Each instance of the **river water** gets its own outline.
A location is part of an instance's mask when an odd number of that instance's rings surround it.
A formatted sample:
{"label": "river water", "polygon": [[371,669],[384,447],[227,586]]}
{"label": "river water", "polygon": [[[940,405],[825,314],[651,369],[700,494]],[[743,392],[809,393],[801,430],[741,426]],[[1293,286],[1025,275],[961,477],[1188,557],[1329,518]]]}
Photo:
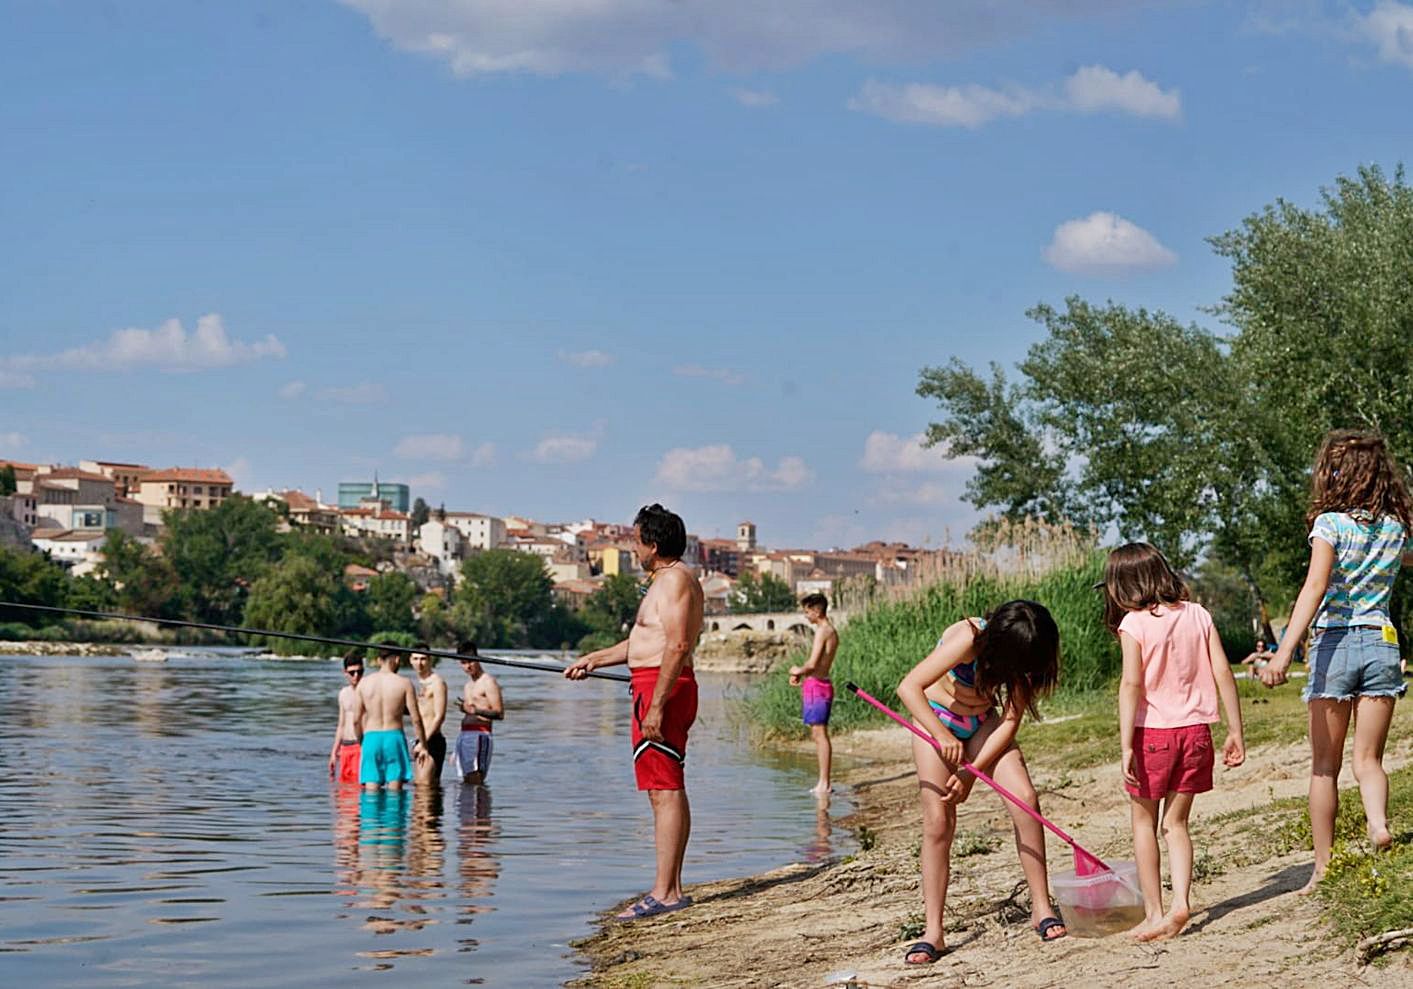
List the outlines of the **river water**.
{"label": "river water", "polygon": [[[159,664],[122,657],[0,657],[0,971],[5,985],[124,986],[328,986],[416,984],[556,985],[585,971],[567,942],[590,933],[594,912],[651,887],[651,812],[633,784],[626,721],[626,687],[601,681],[570,683],[546,673],[496,669],[508,702],[487,787],[464,787],[458,781],[402,794],[368,794],[329,783],[326,768],[342,677],[334,662],[258,660],[234,651],[196,650]],[[701,674],[702,700],[687,764],[694,825],[684,876],[688,882],[755,873],[793,861],[817,861],[839,852],[843,840],[806,792],[814,778],[813,759],[754,750],[733,724],[728,699],[742,690],[740,682]],[[465,678],[453,663],[440,668],[455,697]],[[445,730],[454,747],[455,720]]]}

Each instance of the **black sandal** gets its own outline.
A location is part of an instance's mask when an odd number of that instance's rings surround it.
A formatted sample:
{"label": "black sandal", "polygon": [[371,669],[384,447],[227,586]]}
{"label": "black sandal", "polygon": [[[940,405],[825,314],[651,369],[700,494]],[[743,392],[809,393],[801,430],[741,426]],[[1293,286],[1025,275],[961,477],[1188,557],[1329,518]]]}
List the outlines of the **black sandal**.
{"label": "black sandal", "polygon": [[[947,948],[939,949],[930,942],[920,941],[909,946],[905,952],[905,964],[912,965],[933,964],[947,953]],[[917,954],[926,955],[926,960],[913,962],[910,957]]]}
{"label": "black sandal", "polygon": [[[1044,919],[1037,925],[1033,929],[1041,940],[1048,943],[1062,939],[1068,936],[1066,925],[1058,917],[1052,916]],[[1049,937],[1048,933],[1058,927],[1065,928],[1064,933],[1054,937]]]}

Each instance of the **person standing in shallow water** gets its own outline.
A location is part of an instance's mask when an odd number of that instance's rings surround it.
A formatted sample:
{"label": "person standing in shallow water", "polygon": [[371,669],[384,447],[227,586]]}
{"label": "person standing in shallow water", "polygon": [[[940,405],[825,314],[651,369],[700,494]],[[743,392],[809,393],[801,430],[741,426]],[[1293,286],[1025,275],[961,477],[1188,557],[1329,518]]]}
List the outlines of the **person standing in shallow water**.
{"label": "person standing in shallow water", "polygon": [[[447,751],[447,743],[441,729],[445,718],[448,700],[448,690],[444,679],[435,672],[436,658],[426,652],[414,652],[409,659],[418,680],[417,702],[427,739],[426,749],[430,759],[424,762],[419,761],[415,771],[416,783],[439,783]],[[418,643],[416,648],[427,649],[426,643]]]}
{"label": "person standing in shallow water", "polygon": [[817,796],[827,795],[831,788],[832,747],[828,732],[828,723],[832,707],[833,693],[830,670],[838,648],[838,632],[827,616],[828,599],[821,593],[813,593],[802,598],[800,603],[809,622],[816,627],[810,658],[803,666],[793,666],[789,671],[791,685],[802,688],[802,720],[810,730],[816,749],[819,769],[818,782],[811,792]]}
{"label": "person standing in shallow water", "polygon": [[361,720],[357,715],[356,689],[364,672],[364,664],[361,649],[350,652],[343,660],[343,673],[348,681],[341,689],[338,696],[339,708],[339,717],[329,759],[329,776],[341,783],[357,784],[359,780],[362,735]]}
{"label": "person standing in shallow water", "polygon": [[486,673],[477,657],[477,644],[473,641],[463,641],[457,649],[462,667],[468,678],[459,702],[463,715],[456,753],[457,771],[466,785],[482,785],[486,780],[493,752],[493,722],[504,717],[503,699],[498,683],[494,677]]}
{"label": "person standing in shallow water", "polygon": [[378,655],[380,670],[362,678],[356,693],[356,711],[363,734],[359,781],[366,789],[375,790],[383,786],[398,791],[413,780],[413,770],[403,729],[403,715],[410,715],[417,738],[415,753],[418,765],[431,760],[426,751],[426,734],[412,684],[398,674],[402,655],[396,651],[383,651]]}
{"label": "person standing in shallow water", "polygon": [[629,921],[681,909],[692,902],[681,890],[681,871],[690,832],[690,809],[685,787],[684,767],[688,733],[697,712],[697,687],[692,666],[692,654],[702,627],[703,595],[697,576],[681,560],[686,548],[686,528],[681,518],[657,503],[640,509],[635,519],[635,553],[651,582],[626,641],[586,655],[564,670],[566,678],[582,681],[590,671],[627,662],[631,675],[633,761],[638,788],[647,792],[654,815],[656,870],[653,888],[616,918]]}

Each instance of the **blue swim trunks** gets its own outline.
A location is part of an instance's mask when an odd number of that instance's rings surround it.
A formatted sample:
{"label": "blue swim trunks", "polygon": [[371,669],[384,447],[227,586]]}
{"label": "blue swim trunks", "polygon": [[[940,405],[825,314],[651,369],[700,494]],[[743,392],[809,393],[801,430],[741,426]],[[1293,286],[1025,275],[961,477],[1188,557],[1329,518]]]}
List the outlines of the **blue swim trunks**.
{"label": "blue swim trunks", "polygon": [[403,731],[395,729],[364,732],[359,779],[360,784],[376,784],[383,785],[394,781],[411,782],[413,778],[412,764]]}

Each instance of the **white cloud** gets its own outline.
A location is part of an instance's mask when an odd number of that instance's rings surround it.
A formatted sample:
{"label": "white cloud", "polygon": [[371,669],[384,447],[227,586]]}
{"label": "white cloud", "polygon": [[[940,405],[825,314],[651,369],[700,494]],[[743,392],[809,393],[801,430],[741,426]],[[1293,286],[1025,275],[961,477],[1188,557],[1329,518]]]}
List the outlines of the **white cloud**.
{"label": "white cloud", "polygon": [[0,359],[0,389],[10,389],[31,388],[35,386],[36,380],[32,375],[8,370],[3,366],[3,359]]}
{"label": "white cloud", "polygon": [[657,468],[656,482],[672,490],[686,492],[777,491],[800,489],[814,479],[814,473],[801,457],[793,456],[783,457],[772,471],[760,457],[738,458],[730,444],[718,444],[694,448],[674,448],[664,454]]}
{"label": "white cloud", "polygon": [[557,356],[560,361],[582,368],[592,368],[603,367],[613,364],[617,358],[607,353],[594,349],[574,352],[559,351]]}
{"label": "white cloud", "polygon": [[1366,16],[1356,19],[1358,29],[1364,38],[1376,46],[1381,60],[1413,69],[1413,5],[1385,0],[1381,0]]}
{"label": "white cloud", "polygon": [[879,488],[876,501],[886,504],[902,504],[926,506],[934,506],[954,503],[959,500],[963,485],[950,485],[937,482],[924,482],[917,485],[889,484]]}
{"label": "white cloud", "polygon": [[437,490],[445,487],[445,477],[441,472],[434,471],[410,476],[407,480],[409,487],[421,490]]}
{"label": "white cloud", "polygon": [[577,463],[587,460],[595,454],[599,442],[597,438],[585,436],[560,435],[544,437],[526,457],[533,462],[547,464]]}
{"label": "white cloud", "polygon": [[0,454],[12,455],[27,445],[27,437],[18,432],[11,431],[9,432],[0,432]]}
{"label": "white cloud", "polygon": [[1181,115],[1181,100],[1177,89],[1164,90],[1135,70],[1122,75],[1102,65],[1084,66],[1063,81],[1059,87],[1031,88],[1015,85],[997,89],[976,84],[945,86],[917,83],[897,85],[868,80],[847,105],[851,109],[875,115],[894,122],[949,127],[975,128],[1001,117],[1016,117],[1037,111],[1068,113],[1118,112],[1143,117],[1175,119]]}
{"label": "white cloud", "polygon": [[464,451],[463,441],[459,435],[445,434],[423,434],[403,436],[394,447],[394,455],[401,458],[415,460],[428,460],[455,461],[462,458]]}
{"label": "white cloud", "polygon": [[1100,64],[1080,68],[1064,82],[1065,104],[1076,111],[1089,113],[1109,111],[1123,112],[1137,116],[1176,119],[1181,115],[1181,100],[1178,90],[1172,89],[1165,91],[1133,69],[1122,75]]}
{"label": "white cloud", "polygon": [[1094,275],[1114,275],[1169,266],[1177,262],[1177,255],[1163,245],[1150,233],[1129,221],[1113,213],[1097,211],[1084,218],[1067,221],[1056,228],[1050,244],[1044,249],[1043,257],[1054,267],[1065,272]]}
{"label": "white cloud", "polygon": [[709,368],[694,364],[674,366],[673,373],[679,376],[686,377],[703,378],[729,385],[739,385],[745,382],[747,376],[742,372],[727,368]]}
{"label": "white cloud", "polygon": [[388,398],[386,389],[382,384],[366,382],[360,384],[323,388],[317,396],[322,400],[343,404],[362,405],[379,404],[385,402]]}
{"label": "white cloud", "polygon": [[963,470],[970,472],[975,466],[974,458],[949,458],[937,447],[925,447],[923,433],[908,437],[876,430],[869,434],[859,466],[868,473],[943,473]]}
{"label": "white cloud", "polygon": [[118,371],[141,367],[154,367],[166,371],[190,371],[229,366],[266,358],[284,358],[287,350],[273,334],[252,342],[231,340],[218,313],[198,317],[195,329],[189,334],[178,319],[168,320],[155,329],[128,328],[114,331],[107,339],[51,354],[14,355],[0,358],[0,381],[9,380],[23,387],[31,372],[66,371]]}
{"label": "white cloud", "polygon": [[780,101],[774,93],[763,90],[755,90],[742,87],[732,89],[732,94],[738,103],[749,108],[762,108],[775,105]]}
{"label": "white cloud", "polygon": [[457,76],[515,72],[549,75],[585,71],[664,78],[671,76],[670,48],[686,43],[702,50],[715,66],[735,71],[787,67],[828,55],[854,55],[874,62],[917,61],[955,54],[982,45],[1026,36],[1042,21],[1086,16],[1129,7],[1131,0],[957,0],[717,0],[341,0],[367,17],[376,32],[397,48],[443,60]]}
{"label": "white cloud", "polygon": [[497,449],[494,443],[484,441],[473,450],[469,459],[470,467],[481,468],[493,466],[496,461]]}
{"label": "white cloud", "polygon": [[286,400],[295,400],[302,396],[307,390],[307,384],[303,381],[295,380],[287,383],[280,387],[277,393],[280,398]]}

